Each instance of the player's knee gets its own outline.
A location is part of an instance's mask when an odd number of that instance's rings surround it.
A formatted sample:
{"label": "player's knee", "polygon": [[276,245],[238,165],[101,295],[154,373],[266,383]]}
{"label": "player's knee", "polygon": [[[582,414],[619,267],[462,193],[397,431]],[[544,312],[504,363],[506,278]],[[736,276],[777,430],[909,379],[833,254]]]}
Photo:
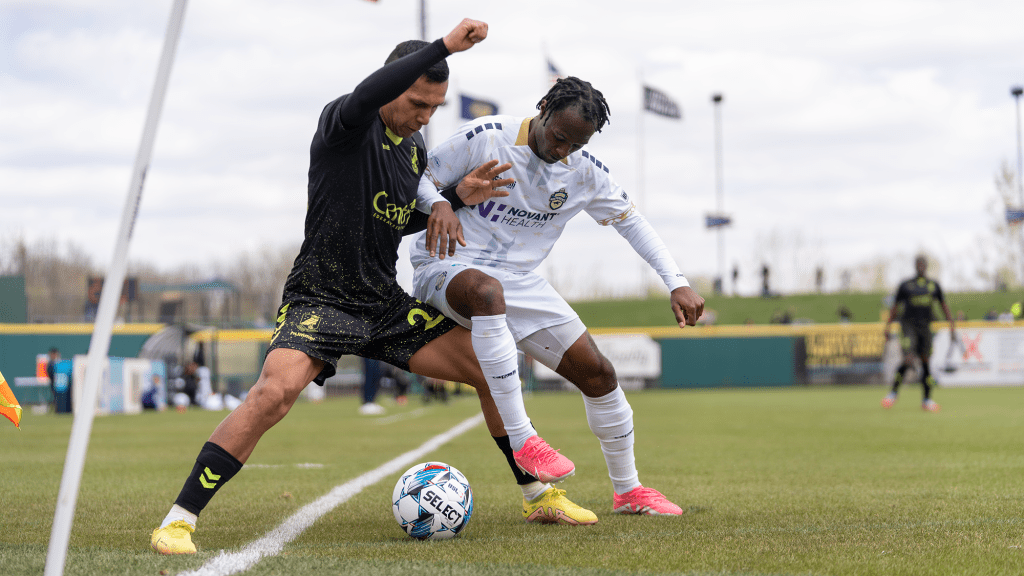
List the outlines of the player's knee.
{"label": "player's knee", "polygon": [[598,361],[587,367],[583,378],[580,379],[579,387],[584,394],[594,398],[604,396],[614,391],[617,386],[617,377],[613,366],[609,360],[602,355],[598,355]]}
{"label": "player's knee", "polygon": [[505,304],[503,290],[501,283],[497,280],[485,275],[480,275],[484,277],[474,284],[470,294],[473,315],[495,315],[505,313]]}
{"label": "player's knee", "polygon": [[249,392],[246,399],[247,402],[252,402],[253,407],[257,410],[261,418],[273,423],[279,421],[286,415],[297,398],[298,394],[290,390],[283,381],[264,375],[257,384]]}

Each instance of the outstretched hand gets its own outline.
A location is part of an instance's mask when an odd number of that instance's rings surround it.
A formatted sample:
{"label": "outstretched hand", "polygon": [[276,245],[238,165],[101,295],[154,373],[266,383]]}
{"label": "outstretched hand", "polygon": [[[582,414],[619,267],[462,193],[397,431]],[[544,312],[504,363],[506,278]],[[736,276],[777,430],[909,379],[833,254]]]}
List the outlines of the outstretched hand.
{"label": "outstretched hand", "polygon": [[484,22],[474,20],[467,18],[461,21],[443,40],[446,47],[451,54],[469,49],[486,38],[488,30],[488,25]]}
{"label": "outstretched hand", "polygon": [[688,286],[683,286],[672,291],[670,296],[671,306],[678,324],[682,328],[688,325],[695,326],[697,321],[703,313],[705,301],[693,289]]}
{"label": "outstretched hand", "polygon": [[[439,256],[443,261],[447,250],[447,255],[454,256],[456,248],[456,241],[463,246],[467,245],[463,235],[461,223],[448,202],[437,201],[431,206],[431,213],[428,219],[425,241],[431,257]],[[441,249],[437,250],[440,243]]]}
{"label": "outstretched hand", "polygon": [[492,160],[475,169],[463,178],[457,186],[456,192],[461,200],[468,206],[473,206],[491,198],[508,196],[509,192],[501,188],[510,185],[516,181],[512,178],[496,179],[499,175],[512,167],[512,163],[506,163],[498,166],[498,160]]}

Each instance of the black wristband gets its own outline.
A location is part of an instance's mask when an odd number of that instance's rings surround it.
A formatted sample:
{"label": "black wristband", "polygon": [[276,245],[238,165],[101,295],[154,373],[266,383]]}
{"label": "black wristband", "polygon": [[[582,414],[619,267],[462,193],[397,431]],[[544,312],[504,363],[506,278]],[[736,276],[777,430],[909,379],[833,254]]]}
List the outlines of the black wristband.
{"label": "black wristband", "polygon": [[441,190],[441,196],[450,203],[452,210],[455,211],[467,206],[457,194],[457,185]]}

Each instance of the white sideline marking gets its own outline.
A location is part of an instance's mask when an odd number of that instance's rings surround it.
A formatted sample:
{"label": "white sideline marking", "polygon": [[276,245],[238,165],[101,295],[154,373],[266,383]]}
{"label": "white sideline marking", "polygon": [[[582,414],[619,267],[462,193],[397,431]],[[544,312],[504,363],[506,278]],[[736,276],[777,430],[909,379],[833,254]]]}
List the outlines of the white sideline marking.
{"label": "white sideline marking", "polygon": [[224,551],[194,571],[182,572],[178,576],[224,576],[241,573],[255,566],[262,558],[279,554],[284,546],[298,537],[319,518],[373,484],[388,476],[401,472],[451,440],[483,422],[483,414],[477,414],[443,433],[432,438],[417,448],[403,454],[371,471],[367,472],[344,484],[335,487],[328,493],[315,501],[304,506],[279,526],[264,536],[246,545],[237,552]]}
{"label": "white sideline marking", "polygon": [[383,417],[375,419],[373,422],[378,425],[386,425],[406,419],[411,418],[415,418],[421,416],[427,412],[429,408],[421,407],[409,412],[396,414],[391,416]]}
{"label": "white sideline marking", "polygon": [[292,467],[302,469],[321,469],[325,467],[325,465],[321,463],[298,463],[296,464],[291,464],[287,465],[279,464],[245,464],[243,468],[248,469],[275,469],[288,467]]}

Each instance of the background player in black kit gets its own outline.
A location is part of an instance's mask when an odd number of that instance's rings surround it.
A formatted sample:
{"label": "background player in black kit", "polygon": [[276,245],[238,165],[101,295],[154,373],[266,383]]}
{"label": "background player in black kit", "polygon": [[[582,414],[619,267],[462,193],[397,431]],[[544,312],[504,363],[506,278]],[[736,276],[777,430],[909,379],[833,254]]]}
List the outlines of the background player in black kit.
{"label": "background player in black kit", "polygon": [[[468,49],[488,35],[486,23],[465,19],[444,38],[429,44],[419,41],[402,42],[389,57],[386,65],[362,81],[352,92],[328,104],[322,112],[311,147],[305,239],[286,283],[271,345],[258,380],[242,404],[223,420],[203,447],[171,511],[150,538],[153,549],[164,554],[193,554],[197,551],[191,539],[197,517],[219,488],[239,471],[263,434],[286,415],[303,389],[312,381],[320,383],[334,374],[338,356],[348,353],[373,358],[429,377],[467,382],[477,388],[492,437],[505,433],[473,349],[469,332],[404,292],[396,282],[397,249],[415,206],[418,181],[427,157],[418,131],[445,100],[448,72],[445,56]],[[459,186],[460,197],[470,204],[503,193],[499,188],[513,181],[494,178],[509,166],[483,165]],[[450,237],[459,237],[458,222],[447,203],[440,202],[434,210],[428,232],[447,242]],[[472,190],[464,196],[463,183]]]}
{"label": "background player in black kit", "polygon": [[922,409],[934,412],[939,410],[939,405],[931,399],[931,392],[936,383],[930,372],[929,364],[933,338],[930,323],[934,320],[933,305],[939,303],[950,325],[950,335],[955,338],[955,322],[945,301],[939,283],[926,277],[927,261],[924,256],[918,256],[915,261],[916,276],[905,281],[900,284],[885,327],[885,338],[890,338],[890,325],[899,314],[902,331],[903,359],[898,369],[890,392],[882,401],[882,407],[889,408],[894,404],[898,396],[898,390],[915,356],[920,360],[923,395]]}

